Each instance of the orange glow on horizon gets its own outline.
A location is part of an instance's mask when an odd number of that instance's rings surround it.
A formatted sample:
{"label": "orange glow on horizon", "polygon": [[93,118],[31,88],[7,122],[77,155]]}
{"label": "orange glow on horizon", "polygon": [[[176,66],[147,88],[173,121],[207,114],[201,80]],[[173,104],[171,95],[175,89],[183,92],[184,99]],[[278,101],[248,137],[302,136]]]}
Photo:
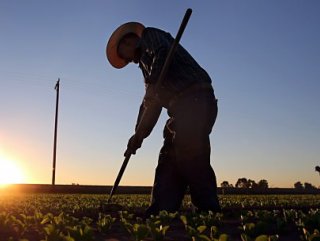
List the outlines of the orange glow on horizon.
{"label": "orange glow on horizon", "polygon": [[4,156],[2,155],[0,155],[0,186],[3,186],[1,187],[11,184],[15,184],[24,183],[25,181],[25,176],[23,172],[17,163],[16,161],[10,160]]}

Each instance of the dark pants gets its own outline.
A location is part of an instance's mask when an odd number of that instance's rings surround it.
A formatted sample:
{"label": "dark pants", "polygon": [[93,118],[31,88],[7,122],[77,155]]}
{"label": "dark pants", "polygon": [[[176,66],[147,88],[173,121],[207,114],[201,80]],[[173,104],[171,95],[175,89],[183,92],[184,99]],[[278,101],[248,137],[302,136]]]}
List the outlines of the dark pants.
{"label": "dark pants", "polygon": [[168,111],[170,118],[167,122],[164,131],[164,143],[161,149],[157,166],[152,194],[152,202],[147,211],[147,215],[156,214],[162,210],[166,210],[170,212],[178,211],[181,205],[187,187],[189,186],[192,202],[200,211],[220,211],[220,207],[217,195],[217,187],[215,174],[210,164],[210,152],[211,152],[209,135],[215,122],[217,114],[217,102],[214,95],[213,90],[202,90],[179,99]]}

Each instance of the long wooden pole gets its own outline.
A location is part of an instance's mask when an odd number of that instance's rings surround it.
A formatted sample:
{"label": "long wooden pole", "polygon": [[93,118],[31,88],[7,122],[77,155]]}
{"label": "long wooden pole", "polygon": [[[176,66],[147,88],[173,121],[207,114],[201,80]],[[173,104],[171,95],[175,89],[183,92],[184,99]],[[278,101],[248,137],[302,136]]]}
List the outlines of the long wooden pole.
{"label": "long wooden pole", "polygon": [[176,36],[173,42],[163,65],[158,79],[157,80],[155,89],[158,90],[158,88],[162,87],[162,83],[170,66],[171,63],[174,56],[175,51],[179,43],[183,33],[189,20],[192,13],[192,9],[188,8],[185,14],[178,31]]}
{"label": "long wooden pole", "polygon": [[52,178],[52,185],[55,185],[55,180],[56,162],[56,158],[57,140],[57,135],[58,119],[58,115],[59,97],[59,92],[60,82],[60,78],[59,78],[55,86],[55,90],[57,91],[56,100],[56,105],[55,118],[54,135],[54,139],[53,156],[53,161]]}

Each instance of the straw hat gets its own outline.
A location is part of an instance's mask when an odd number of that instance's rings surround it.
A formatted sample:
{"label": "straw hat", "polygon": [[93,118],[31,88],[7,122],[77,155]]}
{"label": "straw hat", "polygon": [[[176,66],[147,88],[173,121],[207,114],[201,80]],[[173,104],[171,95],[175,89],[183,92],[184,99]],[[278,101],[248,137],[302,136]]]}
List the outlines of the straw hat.
{"label": "straw hat", "polygon": [[119,42],[126,34],[133,33],[141,37],[143,31],[145,27],[141,23],[135,22],[129,22],[122,25],[115,30],[112,34],[107,44],[106,51],[106,55],[111,65],[116,68],[122,68],[128,64],[124,59],[120,58],[120,57],[117,52]]}

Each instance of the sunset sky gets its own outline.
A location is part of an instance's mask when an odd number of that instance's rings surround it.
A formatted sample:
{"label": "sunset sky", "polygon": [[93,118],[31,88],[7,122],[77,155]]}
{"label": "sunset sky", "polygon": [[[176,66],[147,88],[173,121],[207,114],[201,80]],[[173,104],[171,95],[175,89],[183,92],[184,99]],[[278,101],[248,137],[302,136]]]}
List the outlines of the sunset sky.
{"label": "sunset sky", "polygon": [[[123,23],[130,21],[137,21],[149,26],[160,28],[175,36],[187,8],[192,8],[193,12],[180,42],[211,76],[219,106],[218,118],[211,135],[212,151],[211,162],[216,173],[218,184],[226,180],[233,184],[242,176],[257,181],[265,178],[271,187],[291,187],[298,181],[311,183],[320,187],[320,175],[313,169],[320,164],[320,0],[282,0],[257,1],[253,0],[207,1],[154,1],[106,0],[80,1],[0,0],[0,183],[10,169],[19,176],[11,181],[27,183],[51,183],[54,123],[56,93],[54,86],[60,77],[60,91],[56,183],[63,184],[113,185],[123,160],[123,155],[129,138],[133,133],[140,103],[144,94],[144,86],[141,71],[134,63],[121,70],[112,68],[105,56],[106,44],[113,30]],[[152,185],[159,150],[162,144],[162,130],[168,115],[164,108],[161,117],[152,134],[146,139],[136,155],[132,157],[121,181],[122,185]]]}

